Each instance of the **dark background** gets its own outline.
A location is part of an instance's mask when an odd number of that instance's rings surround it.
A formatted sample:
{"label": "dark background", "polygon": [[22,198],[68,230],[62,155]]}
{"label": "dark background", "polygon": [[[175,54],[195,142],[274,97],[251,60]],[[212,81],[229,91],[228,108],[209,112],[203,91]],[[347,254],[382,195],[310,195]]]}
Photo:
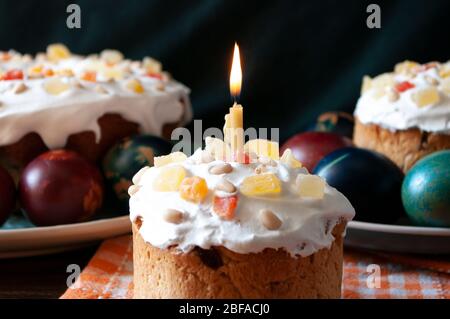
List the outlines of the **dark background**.
{"label": "dark background", "polygon": [[[361,79],[364,74],[375,75],[392,69],[395,63],[407,59],[425,62],[432,60],[446,61],[450,56],[449,26],[450,16],[450,0],[413,1],[409,0],[373,1],[238,1],[226,0],[182,1],[142,0],[110,1],[96,0],[74,1],[0,1],[0,49],[6,50],[12,48],[22,52],[44,51],[48,43],[64,42],[73,52],[87,54],[107,48],[119,49],[129,58],[141,58],[148,54],[162,61],[165,69],[169,70],[175,78],[191,88],[195,118],[204,120],[203,126],[223,127],[223,117],[231,102],[228,90],[228,78],[234,40],[240,44],[243,62],[244,82],[241,101],[246,109],[246,126],[263,127],[280,127],[282,140],[304,128],[322,112],[330,110],[344,110],[352,112],[359,94]],[[366,25],[366,6],[372,2],[381,5],[382,29],[368,29]],[[67,29],[66,24],[66,8],[69,3],[79,3],[82,12],[81,29]]]}

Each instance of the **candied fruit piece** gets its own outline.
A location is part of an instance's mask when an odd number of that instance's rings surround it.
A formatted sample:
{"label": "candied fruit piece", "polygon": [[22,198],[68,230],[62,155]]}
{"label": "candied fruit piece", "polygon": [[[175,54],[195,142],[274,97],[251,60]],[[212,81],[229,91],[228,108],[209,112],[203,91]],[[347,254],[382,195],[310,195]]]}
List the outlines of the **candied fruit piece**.
{"label": "candied fruit piece", "polygon": [[415,87],[416,86],[412,83],[408,81],[402,81],[404,82],[397,83],[395,86],[395,90],[400,93],[403,92],[404,92]]}
{"label": "candied fruit piece", "polygon": [[262,156],[270,158],[275,160],[279,160],[279,144],[276,142],[271,141],[263,139],[252,139],[254,140],[249,140],[244,146],[244,151],[248,153],[252,152],[257,154],[258,156]]}
{"label": "candied fruit piece", "polygon": [[145,57],[143,60],[143,67],[146,71],[146,72],[149,76],[158,75],[162,72],[162,64],[158,61],[150,57]]}
{"label": "candied fruit piece", "polygon": [[422,89],[417,91],[412,94],[412,99],[416,104],[419,107],[423,107],[429,105],[437,104],[440,100],[440,98],[438,90],[434,87],[427,87],[429,88]]}
{"label": "candied fruit piece", "polygon": [[408,74],[413,72],[419,68],[420,66],[420,64],[416,62],[407,60],[406,61],[396,64],[394,69],[395,73],[397,73]]}
{"label": "candied fruit piece", "polygon": [[209,153],[217,160],[221,160],[228,161],[231,157],[231,150],[229,146],[222,140],[217,138],[207,137],[206,136],[205,143],[205,151]]}
{"label": "candied fruit piece", "polygon": [[66,59],[70,57],[71,54],[69,50],[65,45],[61,44],[52,44],[47,47],[47,55],[49,60],[52,61],[58,61],[62,59]]}
{"label": "candied fruit piece", "polygon": [[313,198],[320,199],[324,197],[325,181],[321,177],[314,175],[299,174],[296,180],[296,185],[298,189],[300,196]]}
{"label": "candied fruit piece", "polygon": [[237,207],[238,201],[238,197],[237,195],[234,195],[230,196],[222,197],[218,196],[214,196],[213,201],[213,211],[220,217],[226,220],[231,220],[233,219],[235,215],[235,211]]}
{"label": "candied fruit piece", "polygon": [[395,84],[395,80],[393,74],[389,73],[386,73],[379,75],[371,80],[371,88],[378,88],[383,89],[387,87],[393,86]]}
{"label": "candied fruit piece", "polygon": [[240,190],[244,195],[251,196],[264,195],[279,194],[281,191],[281,183],[277,176],[271,173],[267,173],[265,174],[260,174],[246,177],[240,186]]}
{"label": "candied fruit piece", "polygon": [[440,77],[445,78],[450,77],[450,64],[448,61],[446,64],[442,65],[441,70],[440,68],[439,73]]}
{"label": "candied fruit piece", "polygon": [[372,85],[372,79],[368,76],[364,76],[363,79],[361,89],[361,95],[370,89],[371,89]]}
{"label": "candied fruit piece", "polygon": [[120,80],[123,78],[124,74],[125,73],[121,70],[115,67],[109,67],[111,68],[106,68],[102,70],[101,69],[101,74],[107,81],[112,80]]}
{"label": "candied fruit piece", "polygon": [[135,79],[130,79],[126,85],[127,88],[132,91],[136,93],[141,94],[144,92],[144,88],[139,80]]}
{"label": "candied fruit piece", "polygon": [[186,200],[193,202],[198,203],[202,202],[208,193],[208,187],[205,179],[197,176],[189,177],[184,178],[181,184],[179,189],[181,197]]}
{"label": "candied fruit piece", "polygon": [[64,82],[59,78],[54,78],[47,80],[43,85],[43,86],[46,92],[52,95],[58,95],[68,90],[70,86],[69,84]]}
{"label": "candied fruit piece", "polygon": [[111,65],[116,64],[123,60],[123,55],[120,51],[116,50],[106,49],[107,50],[103,50],[100,54],[100,59],[101,59],[106,62],[106,63]]}
{"label": "candied fruit piece", "polygon": [[18,80],[23,79],[23,73],[21,70],[17,69],[12,69],[3,74],[2,79],[3,80]]}
{"label": "candied fruit piece", "polygon": [[30,67],[28,70],[28,76],[33,78],[34,77],[38,77],[42,76],[43,68],[43,66],[41,65],[37,65]]}
{"label": "candied fruit piece", "polygon": [[96,82],[96,72],[94,71],[85,71],[82,76],[81,79],[87,81],[92,82]]}
{"label": "candied fruit piece", "polygon": [[182,162],[187,159],[187,157],[184,153],[180,152],[173,152],[173,153],[166,155],[162,156],[154,157],[154,165],[155,167],[159,167],[172,163],[177,163]]}
{"label": "candied fruit piece", "polygon": [[450,94],[450,77],[448,78],[447,78],[443,80],[442,81],[440,87],[443,92],[447,94]]}
{"label": "candied fruit piece", "polygon": [[186,176],[186,172],[183,167],[178,165],[179,166],[165,167],[161,168],[160,172],[156,178],[153,183],[153,188],[155,191],[166,192],[171,192],[178,191],[181,183]]}
{"label": "candied fruit piece", "polygon": [[291,150],[289,148],[284,151],[282,157],[281,155],[280,161],[285,164],[290,166],[292,168],[300,168],[302,167],[302,163],[295,158]]}

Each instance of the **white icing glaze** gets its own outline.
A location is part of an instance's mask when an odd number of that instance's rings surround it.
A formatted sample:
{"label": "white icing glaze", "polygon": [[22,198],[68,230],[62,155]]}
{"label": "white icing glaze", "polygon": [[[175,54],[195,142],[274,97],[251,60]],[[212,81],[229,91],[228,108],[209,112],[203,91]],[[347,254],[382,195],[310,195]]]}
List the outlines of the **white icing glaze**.
{"label": "white icing glaze", "polygon": [[[69,135],[85,131],[92,131],[96,134],[97,142],[100,138],[100,130],[97,120],[106,113],[114,113],[119,114],[127,120],[139,124],[141,132],[161,135],[163,124],[179,122],[180,118],[183,125],[191,119],[191,108],[189,98],[189,89],[176,81],[165,78],[163,80],[146,76],[143,69],[130,60],[123,60],[116,65],[110,67],[98,58],[87,58],[75,55],[58,62],[42,61],[38,58],[34,60],[11,51],[12,59],[0,63],[0,73],[13,69],[22,69],[26,77],[22,80],[0,81],[0,146],[12,144],[29,132],[35,132],[39,134],[47,146],[52,149],[64,146]],[[42,65],[55,71],[66,69],[71,69],[75,76],[56,76],[48,78],[28,78],[26,73],[28,68],[37,65]],[[69,90],[57,95],[50,95],[43,87],[45,81],[58,77],[63,81],[70,84]],[[145,91],[141,95],[125,87],[127,82],[132,78],[139,79]],[[86,70],[94,70],[98,72],[96,82],[83,81],[79,79]],[[104,71],[116,70],[121,78],[116,81],[109,81],[104,75]],[[20,83],[24,83],[28,89],[18,95],[13,92],[13,88]],[[101,93],[96,86],[100,86],[107,92]],[[81,83],[82,87],[76,86],[77,82]]]}
{"label": "white icing glaze", "polygon": [[419,107],[413,101],[412,96],[416,91],[432,86],[426,80],[427,77],[433,78],[442,83],[444,79],[439,74],[436,68],[431,68],[425,71],[419,73],[414,77],[405,76],[404,74],[394,74],[395,82],[409,81],[416,86],[402,93],[397,101],[391,102],[386,94],[380,98],[376,99],[376,88],[372,88],[363,93],[358,101],[354,114],[363,124],[376,124],[393,131],[414,128],[418,128],[424,131],[435,132],[445,134],[450,134],[450,94],[445,92],[440,84],[435,87],[439,90],[440,100],[438,104]]}
{"label": "white icing glaze", "polygon": [[[354,215],[354,209],[344,195],[326,184],[324,199],[301,198],[293,188],[298,174],[308,174],[305,168],[294,169],[278,161],[276,166],[267,166],[267,172],[276,174],[282,182],[282,194],[275,196],[248,197],[239,192],[239,199],[235,218],[229,222],[220,218],[212,211],[212,198],[214,188],[224,177],[238,187],[246,176],[255,175],[254,170],[258,163],[247,164],[231,163],[234,169],[231,173],[224,175],[213,175],[208,172],[210,166],[223,162],[217,161],[206,164],[199,161],[201,149],[195,154],[183,162],[169,165],[182,165],[190,176],[200,176],[206,180],[209,190],[209,194],[202,204],[192,203],[182,199],[178,192],[158,192],[153,190],[153,182],[160,169],[153,167],[146,170],[136,182],[140,186],[138,191],[130,197],[130,217],[133,222],[140,216],[142,220],[140,233],[145,241],[156,247],[163,249],[176,245],[181,252],[188,252],[196,246],[207,249],[213,246],[223,246],[237,253],[257,253],[267,248],[284,249],[293,256],[308,256],[320,249],[330,247],[334,239],[330,231],[326,233],[327,222],[331,230],[341,219],[350,220]],[[258,217],[260,209],[270,209],[283,221],[279,230],[269,230],[264,227]],[[172,224],[165,221],[162,216],[167,209],[177,209],[185,214],[185,220],[179,224]]]}

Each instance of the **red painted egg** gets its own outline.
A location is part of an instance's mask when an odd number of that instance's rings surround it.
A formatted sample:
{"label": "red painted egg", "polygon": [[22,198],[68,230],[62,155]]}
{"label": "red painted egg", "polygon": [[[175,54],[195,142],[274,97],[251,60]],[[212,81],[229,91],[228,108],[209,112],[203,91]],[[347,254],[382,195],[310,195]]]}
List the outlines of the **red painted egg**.
{"label": "red painted egg", "polygon": [[22,206],[30,220],[38,226],[45,226],[72,223],[83,221],[92,217],[102,204],[103,196],[103,184],[101,175],[98,169],[75,152],[63,150],[56,150],[44,153],[28,164],[20,178],[19,187],[20,199]]}
{"label": "red painted egg", "polygon": [[15,206],[16,198],[16,191],[14,183],[12,178],[6,170],[0,167],[0,225],[2,225],[6,220],[12,212]]}
{"label": "red painted egg", "polygon": [[324,132],[303,132],[292,137],[284,143],[281,149],[281,153],[288,148],[292,150],[294,157],[298,160],[310,171],[312,171],[316,165],[323,157],[337,149],[349,146],[352,146],[352,141],[348,138],[334,133]]}

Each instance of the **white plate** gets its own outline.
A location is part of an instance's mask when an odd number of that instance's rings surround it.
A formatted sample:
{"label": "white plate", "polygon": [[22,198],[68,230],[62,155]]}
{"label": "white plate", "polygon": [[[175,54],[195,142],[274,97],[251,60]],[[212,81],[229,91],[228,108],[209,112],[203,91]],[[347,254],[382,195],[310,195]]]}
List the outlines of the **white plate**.
{"label": "white plate", "polygon": [[356,221],[351,221],[348,225],[345,240],[346,246],[368,249],[380,250],[384,251],[406,253],[435,254],[450,254],[450,228],[422,227],[403,225],[392,225],[380,224]]}
{"label": "white plate", "polygon": [[46,254],[74,249],[94,243],[104,239],[129,233],[131,230],[131,226],[129,216],[125,216],[95,220],[87,222],[64,225],[44,227],[37,227],[6,229],[0,229],[0,258],[6,258],[30,256]]}

